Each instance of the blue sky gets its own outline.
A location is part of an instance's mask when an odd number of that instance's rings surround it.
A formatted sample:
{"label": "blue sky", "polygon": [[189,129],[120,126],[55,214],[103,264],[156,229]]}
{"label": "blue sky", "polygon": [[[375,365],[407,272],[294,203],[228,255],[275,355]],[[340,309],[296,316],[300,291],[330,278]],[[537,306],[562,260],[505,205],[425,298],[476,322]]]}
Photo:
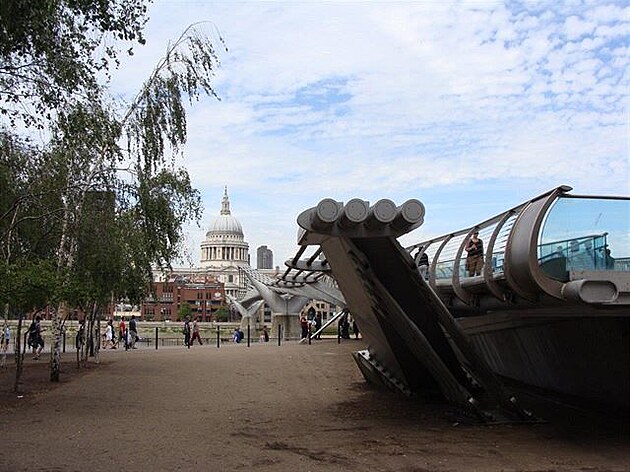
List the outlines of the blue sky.
{"label": "blue sky", "polygon": [[[275,1],[261,2],[157,1],[149,7],[146,47],[135,47],[135,55],[114,74],[111,93],[131,99],[168,45],[191,23],[207,19],[202,28],[216,44],[221,63],[213,82],[221,101],[206,97],[190,108],[188,141],[181,163],[187,167],[204,200],[205,212],[201,228],[187,228],[192,263],[200,259],[199,245],[219,210],[224,186],[228,186],[233,215],[241,222],[255,264],[255,249],[264,243],[274,251],[274,264],[281,265],[296,252],[297,214],[328,197],[344,202],[356,197],[374,202],[387,197],[399,205],[411,197],[421,200],[426,208],[425,224],[400,240],[406,245],[479,222],[561,184],[571,185],[578,194],[630,195],[628,64],[630,8],[625,2],[500,2],[496,1],[438,2]],[[218,33],[224,38],[228,51],[220,49]]]}

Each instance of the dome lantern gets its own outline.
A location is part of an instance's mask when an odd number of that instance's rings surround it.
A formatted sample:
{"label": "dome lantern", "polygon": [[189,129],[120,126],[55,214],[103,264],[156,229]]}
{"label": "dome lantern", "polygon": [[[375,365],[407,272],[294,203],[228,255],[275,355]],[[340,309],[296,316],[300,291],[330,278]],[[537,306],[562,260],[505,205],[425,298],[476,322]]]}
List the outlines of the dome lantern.
{"label": "dome lantern", "polygon": [[223,215],[229,215],[231,214],[229,200],[227,192],[227,186],[225,186],[224,189],[224,195],[222,201],[222,206],[220,214]]}

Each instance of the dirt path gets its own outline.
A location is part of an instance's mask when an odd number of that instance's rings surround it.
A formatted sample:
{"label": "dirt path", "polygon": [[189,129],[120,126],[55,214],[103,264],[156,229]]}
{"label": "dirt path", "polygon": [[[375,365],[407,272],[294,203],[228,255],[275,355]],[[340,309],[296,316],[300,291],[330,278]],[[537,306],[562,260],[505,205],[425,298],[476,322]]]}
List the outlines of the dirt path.
{"label": "dirt path", "polygon": [[[9,393],[13,369],[1,370],[2,390],[0,398],[0,471],[110,471],[114,470],[183,471],[201,470],[216,471],[252,470],[279,471],[405,471],[540,471],[630,471],[630,433],[627,425],[598,422],[569,410],[541,407],[552,421],[546,424],[489,426],[454,424],[448,407],[409,400],[371,388],[364,381],[349,353],[362,347],[360,340],[342,343],[326,339],[310,346],[288,343],[281,345],[230,345],[218,349],[214,346],[103,352],[101,365],[78,376],[70,354],[65,357],[61,385],[33,382],[33,389],[19,400]],[[26,380],[47,376],[46,365],[35,366],[29,359]],[[39,383],[47,390],[33,393]]]}

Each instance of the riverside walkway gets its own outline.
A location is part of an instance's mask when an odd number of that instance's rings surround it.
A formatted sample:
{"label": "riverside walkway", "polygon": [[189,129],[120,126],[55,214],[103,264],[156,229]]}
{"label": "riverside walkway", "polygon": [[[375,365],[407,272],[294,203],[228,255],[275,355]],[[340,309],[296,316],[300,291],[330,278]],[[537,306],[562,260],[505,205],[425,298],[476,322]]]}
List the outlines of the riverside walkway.
{"label": "riverside walkway", "polygon": [[[101,351],[101,364],[78,375],[72,354],[64,355],[62,381],[46,391],[33,394],[26,383],[24,397],[3,403],[0,413],[0,471],[112,471],[119,470],[180,471],[204,470],[221,471],[458,471],[566,471],[583,470],[630,471],[630,434],[625,426],[581,416],[579,411],[536,405],[536,412],[549,421],[541,424],[470,425],[459,422],[451,406],[406,398],[391,392],[378,391],[366,384],[350,353],[365,347],[361,340],[321,340],[310,345],[298,343],[237,345],[180,348]],[[47,364],[26,359],[27,379],[37,371],[47,377]],[[0,371],[4,391],[14,378],[13,362]]]}

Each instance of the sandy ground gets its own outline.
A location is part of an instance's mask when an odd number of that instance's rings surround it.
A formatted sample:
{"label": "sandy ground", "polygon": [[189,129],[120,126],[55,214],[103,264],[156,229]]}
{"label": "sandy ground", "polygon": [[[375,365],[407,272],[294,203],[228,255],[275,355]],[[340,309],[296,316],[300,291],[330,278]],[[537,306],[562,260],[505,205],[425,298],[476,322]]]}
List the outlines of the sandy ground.
{"label": "sandy ground", "polygon": [[349,353],[363,347],[361,341],[322,340],[309,346],[295,343],[236,345],[183,348],[102,351],[100,365],[78,371],[71,354],[65,354],[61,383],[49,384],[47,362],[27,360],[23,398],[12,393],[14,366],[0,370],[0,471],[111,471],[115,470],[182,471],[394,471],[401,472],[442,471],[582,471],[587,472],[630,471],[630,432],[626,422],[610,417],[594,416],[530,398],[529,402],[548,422],[537,424],[474,425],[457,423],[449,406],[405,398],[370,387],[362,377]]}

